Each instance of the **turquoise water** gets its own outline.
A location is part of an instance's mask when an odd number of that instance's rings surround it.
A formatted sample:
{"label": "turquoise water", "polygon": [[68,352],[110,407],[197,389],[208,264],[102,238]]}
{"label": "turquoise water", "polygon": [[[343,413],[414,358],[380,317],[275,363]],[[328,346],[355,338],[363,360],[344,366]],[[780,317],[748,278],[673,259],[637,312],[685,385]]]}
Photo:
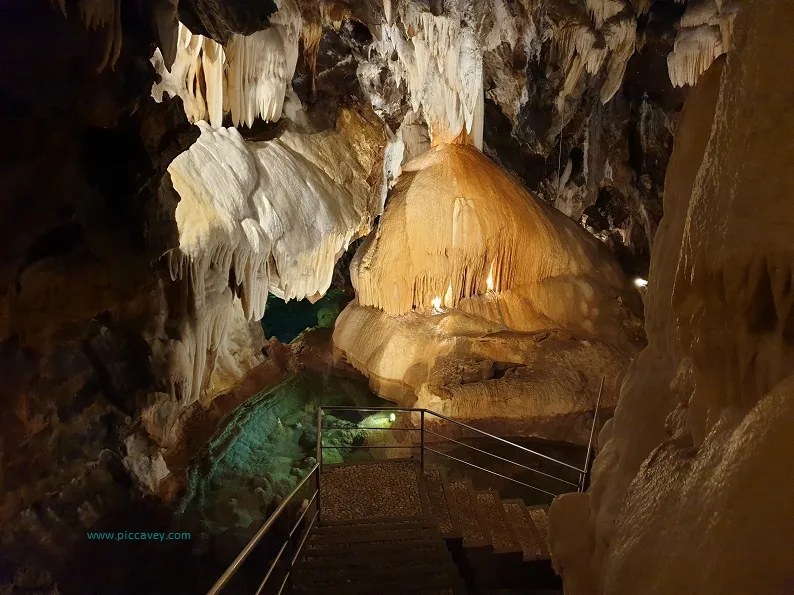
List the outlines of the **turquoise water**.
{"label": "turquoise water", "polygon": [[[268,508],[276,496],[283,497],[292,491],[297,482],[315,463],[316,445],[316,416],[319,405],[383,406],[388,404],[369,390],[365,380],[330,375],[314,372],[301,372],[253,396],[224,418],[219,429],[188,468],[188,489],[180,505],[181,512],[198,515],[207,533],[223,532],[233,527],[242,530],[257,527],[267,515]],[[335,433],[323,442],[344,446],[363,443],[364,436],[354,423],[335,418],[332,425],[350,428]]]}
{"label": "turquoise water", "polygon": [[289,343],[307,329],[316,327],[327,328],[332,327],[339,313],[349,299],[342,290],[332,290],[314,304],[305,299],[300,301],[292,300],[287,302],[271,294],[268,297],[265,316],[261,322],[266,339],[275,336],[281,343]]}

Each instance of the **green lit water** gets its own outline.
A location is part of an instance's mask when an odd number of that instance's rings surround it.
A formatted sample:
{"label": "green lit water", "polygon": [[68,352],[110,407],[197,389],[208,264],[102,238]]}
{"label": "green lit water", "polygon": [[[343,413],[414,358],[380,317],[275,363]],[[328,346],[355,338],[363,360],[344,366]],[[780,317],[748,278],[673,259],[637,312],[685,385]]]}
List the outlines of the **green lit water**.
{"label": "green lit water", "polygon": [[[256,394],[224,418],[218,431],[198,455],[188,470],[188,488],[180,507],[183,512],[201,519],[204,529],[210,534],[235,529],[246,533],[259,525],[266,516],[275,496],[284,496],[291,492],[297,482],[315,463],[317,410],[320,405],[384,406],[389,404],[371,392],[363,380],[311,372],[302,372]],[[336,419],[334,425],[348,425],[351,429],[336,432],[323,442],[341,446],[362,443],[364,436],[352,423]]]}
{"label": "green lit water", "polygon": [[333,326],[338,315],[349,298],[340,290],[331,290],[323,297],[312,305],[307,299],[298,301],[292,300],[287,302],[270,294],[267,301],[266,314],[261,323],[263,327],[266,339],[275,336],[281,343],[289,343],[307,329],[316,327],[329,328]]}

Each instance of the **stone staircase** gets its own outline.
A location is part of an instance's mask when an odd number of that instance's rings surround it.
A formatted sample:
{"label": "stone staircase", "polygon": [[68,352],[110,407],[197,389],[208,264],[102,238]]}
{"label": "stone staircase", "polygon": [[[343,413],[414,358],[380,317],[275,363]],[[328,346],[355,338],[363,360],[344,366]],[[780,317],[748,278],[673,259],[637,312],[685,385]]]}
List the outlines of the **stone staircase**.
{"label": "stone staircase", "polygon": [[451,555],[434,522],[425,516],[416,517],[386,518],[373,521],[352,521],[314,528],[293,571],[293,593],[334,595],[381,594],[465,595],[465,586]]}
{"label": "stone staircase", "polygon": [[[502,500],[497,492],[490,490],[476,491],[468,479],[449,479],[438,469],[422,471],[414,461],[394,461],[326,466],[322,475],[320,525],[312,529],[292,573],[294,593],[351,594],[401,594],[524,593],[529,594],[562,593],[559,578],[552,572],[547,543],[547,509],[541,506],[527,507],[522,500]],[[386,516],[391,509],[405,516]]]}
{"label": "stone staircase", "polygon": [[523,587],[527,593],[542,589],[555,589],[560,587],[560,580],[553,571],[547,543],[548,533],[547,506],[526,506],[524,502],[516,499],[502,500],[498,492],[491,490],[476,491],[468,479],[447,479],[439,469],[424,472],[422,480],[426,488],[428,512],[438,525],[468,582],[481,592],[489,593],[501,588]]}

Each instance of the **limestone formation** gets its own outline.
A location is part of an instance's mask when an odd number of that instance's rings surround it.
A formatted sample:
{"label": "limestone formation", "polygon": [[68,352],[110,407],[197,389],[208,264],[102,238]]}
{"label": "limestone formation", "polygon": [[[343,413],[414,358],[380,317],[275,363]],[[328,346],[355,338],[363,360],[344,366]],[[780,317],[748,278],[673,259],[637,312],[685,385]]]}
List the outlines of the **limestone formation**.
{"label": "limestone formation", "polygon": [[593,409],[601,376],[607,376],[605,410],[613,406],[620,369],[638,346],[637,295],[601,245],[566,218],[535,199],[512,178],[471,145],[440,145],[405,165],[376,232],[362,244],[351,264],[351,280],[358,296],[337,319],[334,342],[350,363],[367,375],[374,389],[404,405],[427,407],[457,418],[500,424],[499,430],[582,441],[587,432],[583,423],[573,432],[570,425]]}
{"label": "limestone formation", "polygon": [[368,232],[374,218],[380,214],[394,159],[387,154],[387,133],[364,114],[344,112],[338,132],[303,135],[298,130],[288,131],[272,141],[256,143],[246,142],[235,128],[213,129],[202,122],[200,139],[168,167],[172,182],[180,200],[175,213],[180,245],[168,255],[172,279],[186,282],[192,305],[181,326],[181,340],[174,347],[171,370],[174,389],[187,404],[199,398],[206,367],[206,354],[222,348],[235,296],[239,296],[246,319],[257,321],[263,318],[268,292],[287,300],[319,297],[329,288],[336,259],[352,241]]}
{"label": "limestone formation", "polygon": [[[592,593],[574,586],[583,582],[579,569],[590,568],[597,574],[598,592],[671,594],[689,590],[707,594],[781,593],[791,586],[794,485],[781,469],[794,453],[790,423],[792,412],[791,274],[792,246],[789,230],[794,222],[790,201],[781,200],[793,182],[787,165],[792,129],[792,74],[767,58],[794,43],[788,23],[793,15],[789,2],[752,2],[741,12],[724,73],[716,63],[699,82],[683,113],[668,174],[663,225],[654,253],[646,308],[649,345],[627,372],[614,420],[603,430],[589,498],[595,538],[592,551],[573,550],[563,542],[556,547],[567,590],[573,593]],[[765,109],[757,109],[762,96]]]}
{"label": "limestone formation", "polygon": [[705,72],[716,58],[729,50],[731,44],[733,25],[738,9],[738,3],[733,1],[699,0],[688,4],[680,23],[680,30],[676,38],[674,50],[668,57],[668,65],[671,80],[675,86],[694,85],[700,75]]}
{"label": "limestone formation", "polygon": [[267,121],[275,121],[281,117],[285,96],[296,66],[302,22],[300,12],[293,0],[282,0],[277,12],[271,16],[269,28],[249,35],[233,34],[225,47],[212,39],[193,33],[180,22],[178,26],[178,45],[173,65],[168,65],[160,51],[155,51],[152,62],[162,80],[151,90],[155,100],[161,101],[164,93],[182,99],[188,119],[192,122],[207,120],[215,127],[222,126],[224,113],[230,112],[233,125],[252,126],[257,117]]}
{"label": "limestone formation", "polygon": [[443,145],[404,165],[377,231],[359,250],[351,265],[351,279],[361,305],[378,308],[393,316],[416,310],[427,313],[434,309],[457,308],[513,329],[525,331],[562,327],[580,335],[606,336],[621,348],[627,343],[625,332],[632,316],[625,311],[638,305],[636,294],[604,247],[565,217],[535,199],[510,176],[471,145]]}
{"label": "limestone formation", "polygon": [[334,344],[343,351],[345,359],[369,378],[370,385],[378,394],[405,407],[425,408],[506,436],[534,436],[584,444],[587,440],[602,377],[606,379],[601,407],[603,417],[614,407],[626,357],[601,340],[577,341],[568,333],[557,330],[522,332],[453,309],[431,316],[413,312],[399,316],[390,316],[382,311],[351,302],[339,316],[334,334]]}
{"label": "limestone formation", "polygon": [[[555,564],[570,593],[779,595],[791,574],[791,436],[792,300],[789,180],[791,7],[782,0],[245,0],[31,0],[4,3],[0,42],[5,61],[0,90],[5,135],[0,182],[0,593],[205,593],[223,559],[229,560],[314,460],[316,403],[383,404],[366,386],[398,403],[431,408],[501,434],[585,442],[602,377],[604,426],[591,491],[559,500],[550,514]],[[270,316],[289,318],[296,299],[317,300],[328,289],[346,306],[331,333],[336,305],[319,317],[322,326],[286,345],[264,338],[261,319],[267,300],[290,300]],[[101,542],[86,538],[89,531],[192,531],[190,543]],[[269,388],[290,377],[301,390],[283,392],[277,412]],[[364,437],[347,421],[339,446],[360,445]],[[648,347],[637,356],[643,337],[636,284],[645,303]]]}

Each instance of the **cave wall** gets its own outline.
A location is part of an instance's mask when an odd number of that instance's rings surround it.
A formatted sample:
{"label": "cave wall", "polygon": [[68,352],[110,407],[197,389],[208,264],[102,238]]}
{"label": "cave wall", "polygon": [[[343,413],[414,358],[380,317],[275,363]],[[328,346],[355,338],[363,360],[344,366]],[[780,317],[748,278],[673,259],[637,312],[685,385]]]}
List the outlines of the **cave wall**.
{"label": "cave wall", "polygon": [[[194,32],[224,43],[236,34],[247,35],[266,28],[276,5],[272,2],[190,0],[114,3],[115,9],[98,21],[77,2],[6,2],[0,28],[5,59],[0,95],[9,133],[1,150],[0,254],[0,405],[0,588],[21,565],[47,569],[64,592],[78,592],[68,565],[86,529],[123,516],[146,501],[169,504],[182,486],[166,462],[169,450],[182,446],[184,420],[211,410],[213,400],[261,360],[261,330],[236,314],[222,350],[210,350],[201,378],[201,399],[190,407],[174,393],[169,360],[190,306],[187,283],[173,280],[160,257],[179,244],[174,214],[179,199],[165,171],[174,158],[194,143],[200,131],[188,124],[180,98],[157,104],[149,96],[156,78],[150,59],[157,48],[166,64],[173,62],[178,38],[177,17]],[[683,7],[671,2],[655,2],[650,10],[616,15],[623,24],[636,21],[639,52],[627,62],[624,84],[605,105],[601,93],[610,71],[583,74],[560,102],[568,75],[551,35],[569,21],[602,31],[580,7],[572,13],[541,10],[544,3],[495,3],[483,34],[483,145],[486,153],[516,174],[531,190],[575,220],[581,220],[619,254],[626,270],[642,275],[660,211],[661,183],[682,93],[671,89],[664,66]],[[332,131],[343,109],[371,102],[371,91],[360,67],[370,60],[370,50],[386,17],[382,2],[298,2],[304,28],[292,90],[305,113],[289,112],[313,131]],[[394,134],[416,135],[415,149],[430,145],[426,122],[411,112],[408,90],[388,71],[376,70],[385,102],[375,110]],[[279,125],[260,122],[242,132],[247,141],[265,141],[279,134]],[[366,183],[381,188],[374,166]],[[416,2],[422,10],[439,11],[436,3]],[[350,282],[337,266],[335,284]]]}
{"label": "cave wall", "polygon": [[[104,41],[103,29],[87,32],[76,6],[69,4],[69,18],[46,2],[11,3],[3,7],[2,48],[5,59],[0,94],[9,139],[2,147],[0,238],[0,374],[0,551],[0,584],[15,580],[13,570],[20,562],[61,575],[77,541],[102,518],[130,509],[137,494],[125,441],[128,425],[159,384],[150,346],[163,312],[164,295],[151,247],[174,240],[173,215],[155,199],[167,164],[196,138],[176,103],[156,105],[147,100],[153,77],[146,57],[157,38],[145,11],[124,10],[124,42],[114,68],[96,72]],[[141,479],[159,472],[148,442],[139,447]]]}
{"label": "cave wall", "polygon": [[699,82],[683,112],[667,177],[664,218],[654,247],[646,308],[649,345],[629,367],[614,418],[602,431],[589,494],[566,496],[553,504],[551,523],[555,565],[566,583],[566,593],[678,593],[689,591],[707,594],[784,593],[791,589],[794,486],[783,469],[794,452],[792,433],[792,352],[791,203],[785,197],[791,189],[790,140],[793,129],[791,73],[770,62],[768,56],[788,51],[794,41],[787,24],[793,16],[789,2],[749,2],[739,14],[733,47],[724,66],[717,62]]}

